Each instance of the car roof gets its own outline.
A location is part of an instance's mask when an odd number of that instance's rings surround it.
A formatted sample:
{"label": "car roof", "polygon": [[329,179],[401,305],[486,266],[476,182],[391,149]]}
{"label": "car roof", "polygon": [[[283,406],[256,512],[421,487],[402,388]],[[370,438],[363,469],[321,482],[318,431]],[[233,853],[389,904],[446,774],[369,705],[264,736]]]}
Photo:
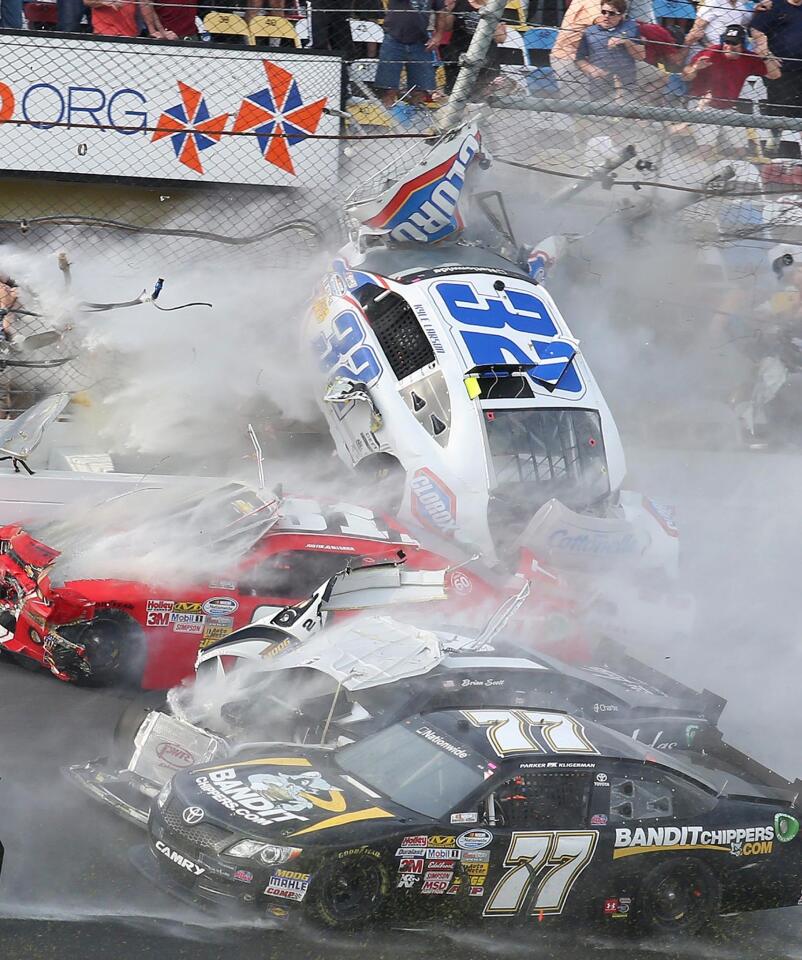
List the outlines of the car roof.
{"label": "car roof", "polygon": [[[537,759],[583,755],[590,759],[602,757],[620,757],[646,761],[655,754],[645,745],[591,721],[580,720],[563,711],[538,707],[537,702],[523,706],[503,704],[468,708],[440,709],[419,714],[421,721],[436,728],[456,743],[462,743],[491,762],[498,763],[507,758]],[[564,729],[564,736],[558,731],[548,736],[536,731],[532,738],[531,749],[527,749],[526,720],[527,712],[536,719],[537,715],[553,718],[556,725]],[[488,723],[491,714],[496,714],[499,719]]]}

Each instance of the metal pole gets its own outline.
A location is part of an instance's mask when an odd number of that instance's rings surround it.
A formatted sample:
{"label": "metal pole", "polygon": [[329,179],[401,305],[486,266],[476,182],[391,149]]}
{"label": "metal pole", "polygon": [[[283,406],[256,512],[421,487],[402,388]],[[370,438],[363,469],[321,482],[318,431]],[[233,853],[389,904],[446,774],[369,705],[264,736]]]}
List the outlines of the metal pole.
{"label": "metal pole", "polygon": [[774,117],[763,115],[746,115],[733,111],[712,109],[698,110],[640,105],[607,104],[596,102],[541,98],[494,97],[488,100],[489,105],[503,109],[543,113],[554,113],[679,123],[706,124],[719,126],[802,131],[802,119],[789,117]]}
{"label": "metal pole", "polygon": [[448,102],[436,113],[437,124],[441,131],[446,131],[458,125],[462,117],[464,110],[475,87],[478,75],[482,67],[486,64],[488,52],[493,41],[496,29],[502,19],[507,0],[489,0],[482,9],[479,24],[467,51],[460,58],[461,67]]}

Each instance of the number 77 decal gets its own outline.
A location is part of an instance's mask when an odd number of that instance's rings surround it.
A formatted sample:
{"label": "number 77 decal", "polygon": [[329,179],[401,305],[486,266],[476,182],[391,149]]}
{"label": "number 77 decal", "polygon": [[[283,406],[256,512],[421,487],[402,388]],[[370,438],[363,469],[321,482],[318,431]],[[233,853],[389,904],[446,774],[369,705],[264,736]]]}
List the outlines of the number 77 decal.
{"label": "number 77 decal", "polygon": [[522,911],[529,897],[531,903],[528,914],[560,914],[573,885],[592,858],[598,841],[598,831],[559,832],[546,831],[542,832],[513,832],[504,863],[504,867],[511,867],[500,879],[488,900],[483,911],[483,916],[512,915]]}
{"label": "number 77 decal", "polygon": [[487,728],[488,739],[497,754],[502,757],[513,754],[540,751],[544,748],[533,735],[538,730],[548,750],[555,753],[573,753],[594,754],[598,753],[585,734],[583,726],[574,718],[564,713],[524,709],[508,710],[481,709],[461,712],[474,726]]}

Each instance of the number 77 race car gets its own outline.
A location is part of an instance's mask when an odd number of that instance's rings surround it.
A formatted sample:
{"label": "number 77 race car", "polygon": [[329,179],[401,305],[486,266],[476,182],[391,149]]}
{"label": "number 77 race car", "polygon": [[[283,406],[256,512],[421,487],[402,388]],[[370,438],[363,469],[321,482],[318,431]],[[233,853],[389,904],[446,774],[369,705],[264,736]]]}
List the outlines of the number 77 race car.
{"label": "number 77 race car", "polygon": [[282,918],[300,912],[329,926],[348,929],[380,920],[510,923],[554,922],[558,917],[638,924],[659,933],[696,931],[718,914],[797,904],[802,886],[802,841],[799,837],[798,786],[779,779],[741,777],[703,758],[660,753],[601,726],[558,711],[502,706],[436,710],[411,717],[339,749],[268,743],[246,745],[222,762],[202,764],[179,773],[158,793],[149,820],[149,847],[132,850],[132,860],[143,873],[181,897],[258,918]]}

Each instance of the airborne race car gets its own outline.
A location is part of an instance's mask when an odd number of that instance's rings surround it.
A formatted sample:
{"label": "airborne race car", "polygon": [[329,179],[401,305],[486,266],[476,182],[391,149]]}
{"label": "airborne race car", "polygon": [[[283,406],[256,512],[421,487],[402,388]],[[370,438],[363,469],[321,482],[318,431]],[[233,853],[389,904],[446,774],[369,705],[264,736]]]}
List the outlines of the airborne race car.
{"label": "airborne race car", "polygon": [[718,914],[797,904],[802,883],[802,840],[798,836],[800,810],[792,798],[800,785],[751,777],[700,759],[662,754],[594,723],[531,706],[512,707],[502,706],[436,710],[402,720],[360,741],[337,749],[269,743],[246,745],[224,761],[201,765],[177,774],[158,794],[149,820],[149,847],[132,850],[132,862],[150,878],[181,897],[252,917],[285,918],[300,912],[335,928],[354,928],[376,920],[440,919],[455,923],[508,921],[530,928],[533,920],[550,922],[556,918],[628,921],[660,933],[695,931]]}
{"label": "airborne race car", "polygon": [[543,563],[600,580],[612,571],[624,569],[627,582],[637,570],[673,576],[677,562],[677,533],[670,510],[622,487],[626,471],[624,452],[613,416],[573,334],[540,281],[556,247],[552,237],[533,253],[517,246],[498,194],[478,194],[476,200],[492,226],[493,239],[467,240],[458,204],[470,167],[487,160],[479,131],[473,123],[444,136],[406,177],[378,179],[369,195],[352,198],[348,211],[355,225],[351,240],[324,278],[306,319],[304,334],[322,372],[317,399],[341,459],[349,466],[394,486],[401,517],[450,538],[477,545],[485,557],[506,557],[524,545]]}
{"label": "airborne race car", "polygon": [[[41,664],[61,680],[106,683],[129,679],[148,689],[166,689],[192,674],[197,651],[250,622],[279,611],[308,592],[327,575],[353,564],[395,564],[384,583],[399,588],[386,594],[387,601],[446,599],[442,569],[448,562],[426,550],[396,524],[364,508],[340,503],[323,504],[311,499],[269,497],[243,484],[233,482],[192,496],[158,493],[158,509],[131,530],[82,529],[65,534],[72,547],[64,562],[80,569],[86,553],[98,548],[104,567],[106,550],[173,539],[177,553],[189,558],[194,547],[204,556],[186,561],[201,567],[193,582],[174,568],[158,582],[113,578],[98,579],[68,578],[61,587],[51,584],[53,566],[60,554],[15,526],[0,527],[0,651]],[[460,600],[466,584],[477,603],[504,590],[504,580],[475,561],[448,573],[450,595]],[[352,605],[340,595],[338,610],[358,609],[364,598],[356,598]]]}

